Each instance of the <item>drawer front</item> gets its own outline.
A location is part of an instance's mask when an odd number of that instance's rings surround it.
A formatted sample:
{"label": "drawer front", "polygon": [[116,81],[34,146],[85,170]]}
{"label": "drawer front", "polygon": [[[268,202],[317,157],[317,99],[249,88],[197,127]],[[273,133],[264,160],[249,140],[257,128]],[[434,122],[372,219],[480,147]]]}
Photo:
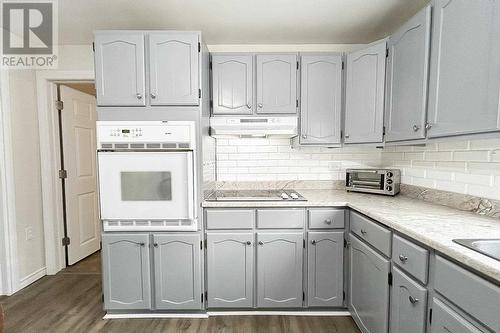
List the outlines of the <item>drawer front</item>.
{"label": "drawer front", "polygon": [[228,210],[210,209],[206,211],[206,223],[207,229],[252,229],[254,224],[255,216],[255,211],[250,209],[234,209]]}
{"label": "drawer front", "polygon": [[290,229],[299,228],[303,228],[304,224],[305,214],[305,209],[257,209],[257,227],[261,229],[275,229],[292,228]]}
{"label": "drawer front", "polygon": [[325,229],[344,228],[344,209],[308,209],[308,221],[310,229]]}
{"label": "drawer front", "polygon": [[392,261],[405,271],[426,285],[428,276],[428,271],[429,251],[399,236],[395,235],[393,236],[392,253]]}
{"label": "drawer front", "polygon": [[500,317],[498,312],[500,301],[500,287],[493,284],[451,262],[441,257],[436,256],[435,271],[435,290],[454,303],[459,307],[495,332],[500,332]]}
{"label": "drawer front", "polygon": [[390,257],[391,253],[391,232],[390,230],[379,225],[367,218],[358,213],[351,211],[350,218],[350,228],[352,232],[363,239],[388,257]]}

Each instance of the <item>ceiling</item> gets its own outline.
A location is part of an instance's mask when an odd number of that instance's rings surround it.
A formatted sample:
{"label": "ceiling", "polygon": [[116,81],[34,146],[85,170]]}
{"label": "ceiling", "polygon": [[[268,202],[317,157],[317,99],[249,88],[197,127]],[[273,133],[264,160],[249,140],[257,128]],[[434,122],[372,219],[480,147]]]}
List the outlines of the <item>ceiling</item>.
{"label": "ceiling", "polygon": [[58,2],[59,10],[59,36],[60,44],[90,44],[93,39],[93,30],[102,29],[157,29],[202,30],[206,44],[352,44],[367,43],[385,37],[430,1],[428,0],[84,0],[65,0]]}

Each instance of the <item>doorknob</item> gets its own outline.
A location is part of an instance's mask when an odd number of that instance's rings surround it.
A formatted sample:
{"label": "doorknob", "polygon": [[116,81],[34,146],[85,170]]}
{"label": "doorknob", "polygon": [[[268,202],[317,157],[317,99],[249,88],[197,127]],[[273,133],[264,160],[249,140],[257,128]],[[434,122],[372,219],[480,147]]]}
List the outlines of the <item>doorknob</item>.
{"label": "doorknob", "polygon": [[137,99],[141,100],[142,98],[142,94],[138,93],[137,92],[136,97]]}
{"label": "doorknob", "polygon": [[261,241],[259,241],[258,243],[259,245],[263,245],[265,244]]}
{"label": "doorknob", "polygon": [[399,260],[404,263],[405,262],[408,260],[408,257],[404,255],[400,254],[399,256]]}
{"label": "doorknob", "polygon": [[155,248],[158,247],[158,243],[154,243],[153,245]]}
{"label": "doorknob", "polygon": [[414,297],[410,295],[409,298],[409,300],[411,304],[415,304],[415,303],[419,302],[419,299]]}
{"label": "doorknob", "polygon": [[419,126],[415,125],[413,125],[413,131],[417,132],[420,128]]}
{"label": "doorknob", "polygon": [[303,134],[302,137],[303,139],[307,139],[307,135],[305,134]]}
{"label": "doorknob", "polygon": [[311,244],[316,245],[316,240],[311,240]]}
{"label": "doorknob", "polygon": [[249,102],[247,105],[248,110],[249,109],[253,108],[252,107],[252,106]]}
{"label": "doorknob", "polygon": [[152,93],[150,95],[152,99],[155,99],[157,97],[156,94]]}
{"label": "doorknob", "polygon": [[146,246],[145,245],[145,244],[146,243],[142,242],[138,244],[142,247]]}
{"label": "doorknob", "polygon": [[246,243],[247,245],[251,245],[251,241],[247,241]]}
{"label": "doorknob", "polygon": [[261,104],[260,102],[258,105],[259,108],[262,108],[263,106],[262,102]]}
{"label": "doorknob", "polygon": [[425,124],[425,128],[428,130],[430,130],[432,128],[432,124],[428,122]]}

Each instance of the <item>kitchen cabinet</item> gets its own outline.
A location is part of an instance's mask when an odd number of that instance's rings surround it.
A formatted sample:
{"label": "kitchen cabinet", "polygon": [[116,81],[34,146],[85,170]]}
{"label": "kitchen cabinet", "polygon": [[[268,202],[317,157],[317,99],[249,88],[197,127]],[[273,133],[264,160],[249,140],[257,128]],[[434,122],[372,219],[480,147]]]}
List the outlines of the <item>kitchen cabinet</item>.
{"label": "kitchen cabinet", "polygon": [[256,85],[257,87],[256,96],[257,105],[256,114],[295,114],[298,106],[297,93],[297,54],[258,54],[256,57]]}
{"label": "kitchen cabinet", "polygon": [[199,104],[199,95],[198,58],[199,52],[198,47],[198,34],[187,32],[152,32],[148,34],[149,40],[149,65],[150,99],[151,105],[192,105],[194,106]]}
{"label": "kitchen cabinet", "polygon": [[288,307],[297,308],[302,307],[303,303],[303,289],[302,284],[303,262],[303,232],[282,232],[278,233],[268,232],[257,232],[257,306],[261,308],[270,308],[277,307],[284,308]]}
{"label": "kitchen cabinet", "polygon": [[388,39],[388,46],[386,100],[386,142],[402,141],[425,138],[426,132],[425,126],[426,120],[428,77],[431,19],[431,7],[427,6],[408,21]]}
{"label": "kitchen cabinet", "polygon": [[341,307],[343,303],[343,255],[344,231],[336,232],[308,232],[308,306],[316,306],[323,307],[330,306]]}
{"label": "kitchen cabinet", "polygon": [[482,331],[477,328],[470,323],[468,321],[438,299],[434,298],[432,304],[433,314],[430,333],[481,333]]}
{"label": "kitchen cabinet", "polygon": [[347,54],[347,69],[345,115],[345,143],[381,143],[383,140],[383,131],[385,80],[386,54],[386,42],[384,41],[369,46],[361,50]]}
{"label": "kitchen cabinet", "polygon": [[426,319],[427,289],[423,287],[405,274],[397,268],[393,267],[393,284],[391,294],[391,306],[390,329],[391,333],[405,332],[406,333],[425,333]]}
{"label": "kitchen cabinet", "polygon": [[253,244],[254,236],[251,232],[239,233],[220,232],[214,233],[211,232],[207,234],[207,304],[209,308],[249,308],[253,306],[254,248]]}
{"label": "kitchen cabinet", "polygon": [[351,234],[349,236],[350,245],[349,249],[350,263],[350,268],[349,287],[350,293],[349,308],[356,322],[364,333],[383,333],[388,332],[389,312],[389,287],[388,278],[390,270],[390,262],[366,244]]}
{"label": "kitchen cabinet", "polygon": [[301,54],[301,95],[300,104],[301,108],[300,113],[300,144],[340,144],[341,138],[342,79],[342,54]]}
{"label": "kitchen cabinet", "polygon": [[98,106],[144,106],[146,101],[145,92],[145,73],[144,44],[145,33],[141,32],[102,32],[95,35],[95,50],[96,96]]}
{"label": "kitchen cabinet", "polygon": [[498,55],[500,54],[500,0],[433,0],[433,22],[430,69],[428,122],[431,127],[428,132],[429,138],[496,131],[500,129],[500,63]]}
{"label": "kitchen cabinet", "polygon": [[156,309],[174,310],[181,309],[185,310],[190,309],[201,309],[201,276],[200,269],[201,265],[200,246],[200,236],[197,234],[154,234],[153,239],[155,294],[155,305]]}
{"label": "kitchen cabinet", "polygon": [[150,275],[149,234],[142,233],[126,233],[108,234],[104,233],[102,236],[102,255],[103,277],[104,309],[109,310],[134,310],[147,309],[151,308]]}
{"label": "kitchen cabinet", "polygon": [[255,109],[254,104],[254,85],[253,56],[250,54],[228,55],[214,54],[211,59],[212,63],[212,85],[213,113],[215,115],[221,114],[242,115],[248,115],[253,113]]}

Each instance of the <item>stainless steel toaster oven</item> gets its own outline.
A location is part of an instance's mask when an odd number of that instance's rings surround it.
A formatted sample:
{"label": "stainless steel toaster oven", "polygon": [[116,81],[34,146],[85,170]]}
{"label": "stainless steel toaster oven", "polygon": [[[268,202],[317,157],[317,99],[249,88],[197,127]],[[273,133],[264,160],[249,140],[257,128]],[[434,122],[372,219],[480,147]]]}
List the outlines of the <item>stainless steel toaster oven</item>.
{"label": "stainless steel toaster oven", "polygon": [[393,196],[400,192],[401,177],[400,170],[396,169],[346,169],[346,190],[351,191],[373,193]]}

